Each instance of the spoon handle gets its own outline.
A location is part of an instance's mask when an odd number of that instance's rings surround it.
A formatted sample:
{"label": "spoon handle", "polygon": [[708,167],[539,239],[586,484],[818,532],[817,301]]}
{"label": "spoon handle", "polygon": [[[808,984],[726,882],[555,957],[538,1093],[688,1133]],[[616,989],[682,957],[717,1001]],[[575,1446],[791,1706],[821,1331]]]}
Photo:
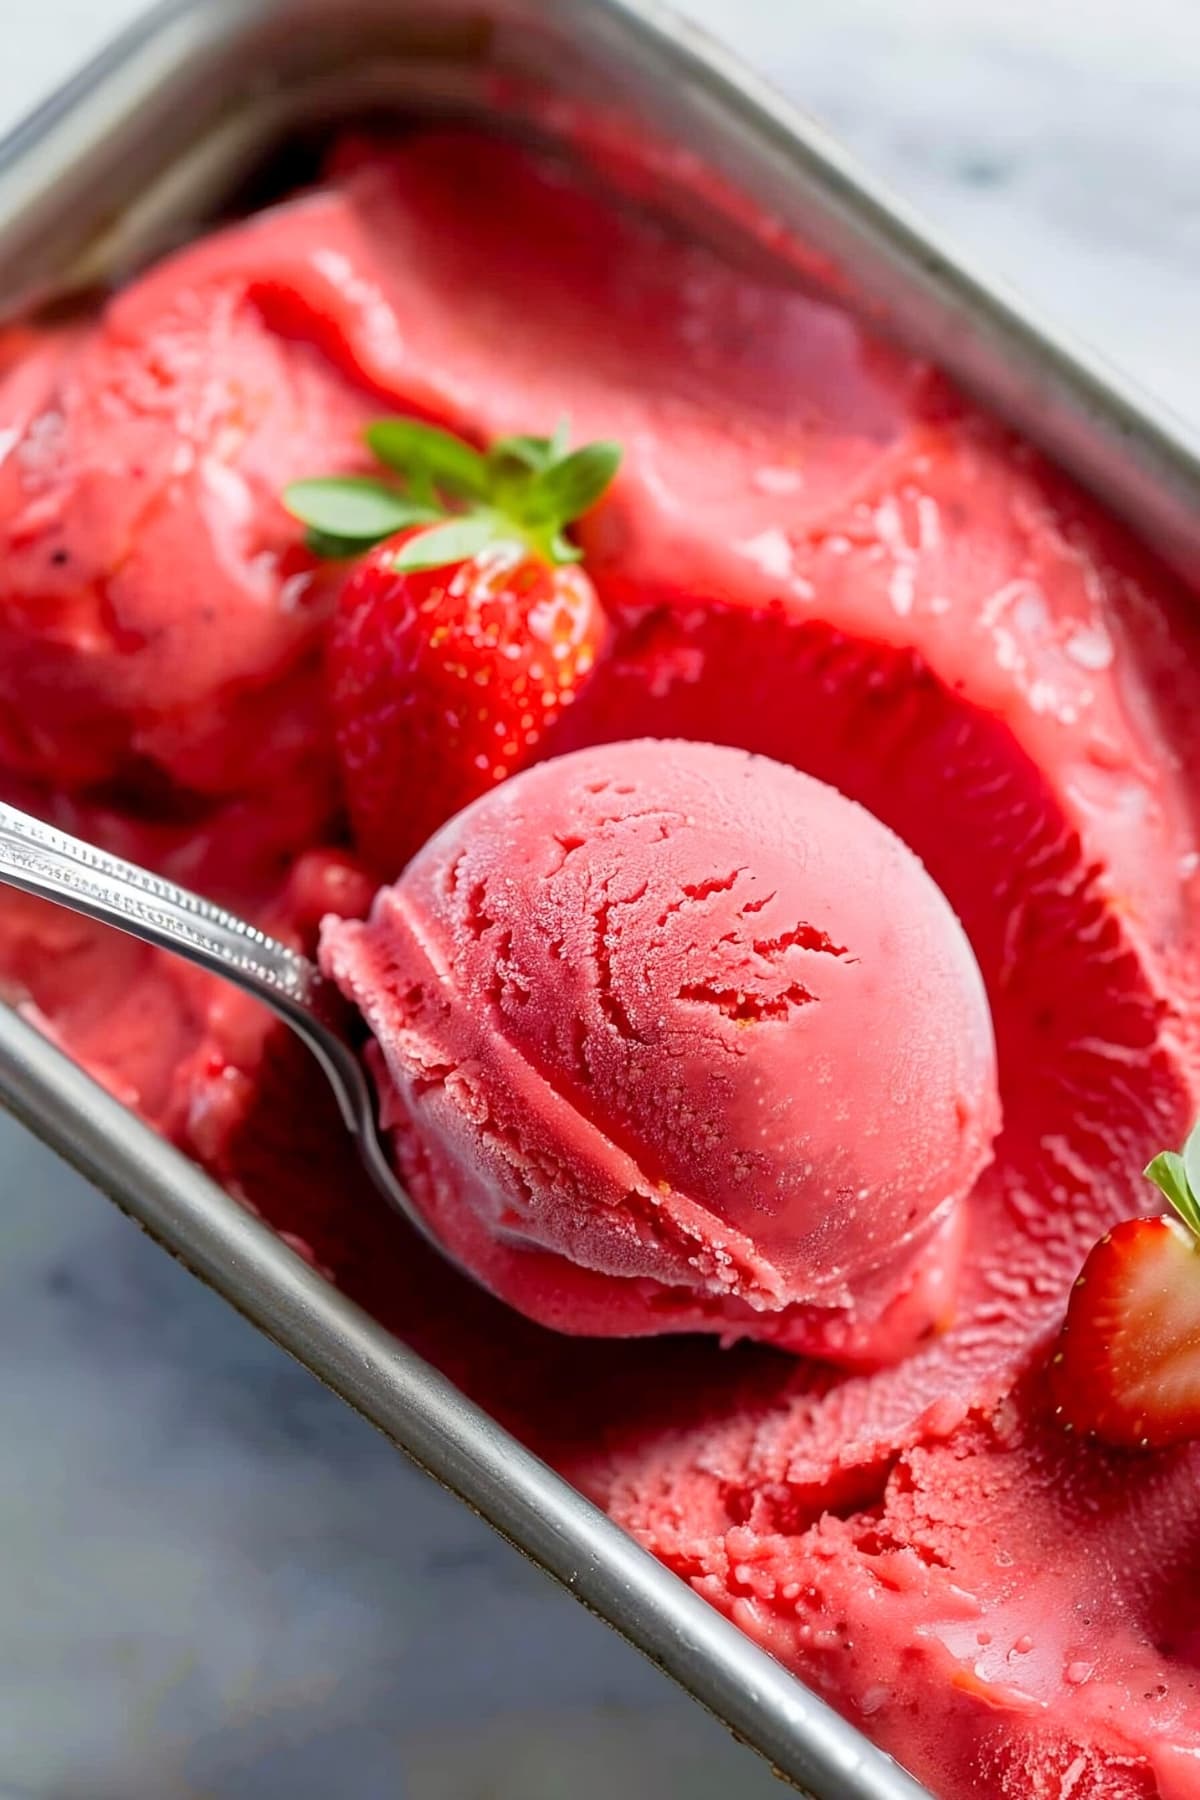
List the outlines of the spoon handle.
{"label": "spoon handle", "polygon": [[158,875],[77,839],[14,808],[0,802],[0,881],[111,925],[147,943],[181,955],[252,993],[294,1024],[307,1023],[324,982],[314,962],[235,915]]}
{"label": "spoon handle", "polygon": [[297,1033],[317,1059],[329,1081],[345,1123],[376,1186],[431,1244],[460,1267],[438,1241],[395,1173],[377,1126],[372,1089],[346,1028],[353,1012],[312,961],[234,914],[145,869],[81,841],[10,806],[0,803],[0,883],[57,903],[123,931],[151,945],[181,955],[211,973],[236,984],[267,1005]]}

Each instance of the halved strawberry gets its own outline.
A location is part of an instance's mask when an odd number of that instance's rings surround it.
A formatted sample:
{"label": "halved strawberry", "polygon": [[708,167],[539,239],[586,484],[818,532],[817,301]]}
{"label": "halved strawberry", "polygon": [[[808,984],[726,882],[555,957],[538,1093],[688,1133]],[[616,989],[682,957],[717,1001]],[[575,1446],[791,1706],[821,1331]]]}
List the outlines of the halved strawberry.
{"label": "halved strawberry", "polygon": [[284,501],[308,526],[311,547],[329,556],[370,552],[351,568],[342,588],[329,646],[329,673],[336,740],[357,847],[383,877],[392,879],[433,831],[470,801],[532,759],[544,735],[593,665],[604,637],[604,613],[565,529],[606,489],[620,459],[616,445],[597,444],[569,453],[562,435],[503,439],[485,453],[442,431],[408,419],[380,420],[366,435],[373,450],[405,483],[357,476],[293,483]]}
{"label": "halved strawberry", "polygon": [[1200,1172],[1200,1126],[1192,1134],[1182,1156],[1172,1152],[1156,1157],[1145,1172],[1170,1199],[1174,1214],[1127,1220],[1105,1235],[1092,1250],[1075,1285],[1050,1371],[1056,1413],[1066,1428],[1085,1432],[1117,1447],[1159,1448],[1200,1436],[1200,1204],[1194,1179]]}

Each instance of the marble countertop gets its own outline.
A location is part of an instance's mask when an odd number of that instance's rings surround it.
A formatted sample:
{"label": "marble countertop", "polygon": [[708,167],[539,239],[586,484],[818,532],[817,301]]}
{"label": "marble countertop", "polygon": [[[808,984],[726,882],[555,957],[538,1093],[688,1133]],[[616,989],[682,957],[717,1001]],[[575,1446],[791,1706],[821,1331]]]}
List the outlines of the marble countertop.
{"label": "marble countertop", "polygon": [[[508,1549],[5,1120],[0,1122],[0,1800],[596,1800],[779,1794],[770,1774],[638,1657]],[[1200,268],[1200,10],[1192,0],[915,0],[841,0],[835,9],[774,0],[689,0],[685,9],[809,108],[988,271],[1003,276],[1199,424],[1200,378],[1194,323]],[[39,0],[8,24],[0,82],[1,131],[138,9],[136,0]]]}

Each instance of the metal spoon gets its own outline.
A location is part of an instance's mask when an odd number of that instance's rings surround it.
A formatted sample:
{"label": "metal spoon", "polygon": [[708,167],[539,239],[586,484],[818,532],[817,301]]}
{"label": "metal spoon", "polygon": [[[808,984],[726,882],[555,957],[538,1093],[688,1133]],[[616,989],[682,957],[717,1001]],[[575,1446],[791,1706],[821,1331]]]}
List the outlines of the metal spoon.
{"label": "metal spoon", "polygon": [[460,1267],[436,1238],[393,1171],[378,1130],[374,1098],[367,1075],[345,1030],[354,1016],[314,962],[234,914],[153,873],[77,839],[0,802],[0,881],[115,927],[147,943],[184,956],[209,972],[232,982],[269,1006],[305,1043],[324,1071],[364,1165],[381,1194],[445,1257]]}

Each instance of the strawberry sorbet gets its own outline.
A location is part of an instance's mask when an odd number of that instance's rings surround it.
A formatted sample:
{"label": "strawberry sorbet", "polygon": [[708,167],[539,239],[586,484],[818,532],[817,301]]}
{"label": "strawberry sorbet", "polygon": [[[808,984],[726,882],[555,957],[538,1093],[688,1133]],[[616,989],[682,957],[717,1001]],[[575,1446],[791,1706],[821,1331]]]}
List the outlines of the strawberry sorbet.
{"label": "strawberry sorbet", "polygon": [[892,1360],[907,1339],[950,1316],[962,1236],[961,1204],[988,1158],[997,1123],[993,1038],[981,979],[957,920],[910,852],[861,808],[799,772],[727,748],[644,741],[555,758],[500,788],[447,825],[373,907],[369,923],[330,923],[322,959],[367,1017],[383,1051],[386,1121],[395,1125],[400,1166],[439,1237],[498,1293],[541,1322],[572,1332],[623,1335],[712,1328],[852,1361]]}
{"label": "strawberry sorbet", "polygon": [[[0,968],[9,991],[91,1069],[494,1412],[684,1578],[949,1800],[1200,1800],[1200,1445],[1127,1456],[1063,1434],[1046,1394],[1045,1359],[1086,1252],[1118,1220],[1157,1208],[1140,1170],[1185,1132],[1197,1100],[1200,640],[1192,594],[1097,505],[932,371],[754,249],[717,253],[653,209],[650,171],[623,197],[577,160],[457,128],[341,144],[316,190],[183,248],[81,321],[14,328],[0,348],[0,784],[7,798],[184,879],[312,948],[322,915],[363,918],[373,892],[347,821],[363,804],[326,718],[340,562],[317,557],[279,499],[291,480],[372,469],[361,428],[385,413],[433,421],[481,444],[570,422],[573,442],[619,441],[617,480],[572,528],[607,622],[594,666],[513,752],[533,763],[432,840],[361,925],[327,924],[324,953],[378,1028],[398,1154],[421,1204],[499,1292],[537,1319],[588,1331],[705,1328],[627,1341],[552,1332],[442,1266],[368,1188],[317,1071],[254,1005],[183,965],[15,896],[0,908]],[[459,805],[458,769],[431,771],[396,835],[433,829]],[[821,1357],[718,1339],[774,1334]],[[553,1106],[567,1121],[549,1143],[525,1137]]]}

